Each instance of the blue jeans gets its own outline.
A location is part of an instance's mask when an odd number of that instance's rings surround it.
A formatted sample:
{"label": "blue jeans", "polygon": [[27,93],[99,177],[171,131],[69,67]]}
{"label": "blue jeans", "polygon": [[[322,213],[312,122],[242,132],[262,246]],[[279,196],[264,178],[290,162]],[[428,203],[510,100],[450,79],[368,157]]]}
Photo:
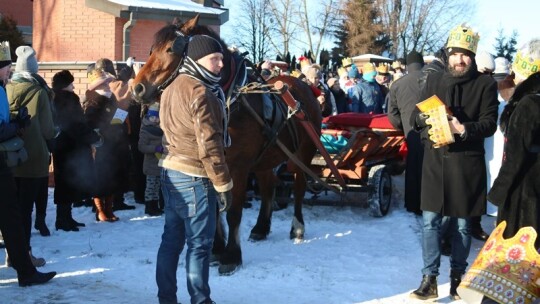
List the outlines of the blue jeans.
{"label": "blue jeans", "polygon": [[196,304],[210,302],[209,271],[209,261],[216,227],[217,203],[216,193],[210,180],[206,178],[189,176],[181,172],[168,169],[162,169],[161,178],[161,183],[165,204],[164,212],[165,216],[165,222],[162,240],[157,256],[156,275],[156,280],[158,287],[158,296],[160,303],[177,303],[177,279],[176,275],[180,254],[187,243],[186,262],[186,270],[187,286],[191,299],[191,304]]}
{"label": "blue jeans", "polygon": [[444,217],[438,213],[427,211],[423,211],[423,227],[422,246],[424,267],[422,270],[422,275],[438,276],[439,272],[441,253],[441,239],[443,231],[442,222],[448,220],[448,225],[447,232],[450,236],[452,250],[450,260],[451,270],[459,273],[464,274],[468,265],[467,260],[471,245],[470,226],[470,222],[469,218]]}

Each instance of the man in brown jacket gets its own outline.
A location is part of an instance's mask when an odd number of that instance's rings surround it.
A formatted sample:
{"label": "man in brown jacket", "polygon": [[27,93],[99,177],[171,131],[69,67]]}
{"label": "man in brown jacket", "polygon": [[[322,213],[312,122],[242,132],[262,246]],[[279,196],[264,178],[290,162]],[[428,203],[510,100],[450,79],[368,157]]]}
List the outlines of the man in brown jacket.
{"label": "man in brown jacket", "polygon": [[210,36],[196,35],[191,38],[187,47],[187,55],[179,76],[165,90],[161,98],[160,117],[161,121],[160,125],[164,132],[163,139],[164,154],[159,163],[162,168],[161,181],[165,205],[165,226],[157,258],[156,275],[159,303],[177,303],[176,290],[176,273],[179,257],[186,242],[188,247],[186,255],[186,276],[191,303],[213,303],[210,297],[209,276],[209,262],[216,225],[217,195],[225,207],[230,206],[232,199],[231,191],[233,184],[225,159],[224,149],[231,144],[228,134],[223,90],[219,87],[220,73],[223,63],[223,50],[220,42]]}

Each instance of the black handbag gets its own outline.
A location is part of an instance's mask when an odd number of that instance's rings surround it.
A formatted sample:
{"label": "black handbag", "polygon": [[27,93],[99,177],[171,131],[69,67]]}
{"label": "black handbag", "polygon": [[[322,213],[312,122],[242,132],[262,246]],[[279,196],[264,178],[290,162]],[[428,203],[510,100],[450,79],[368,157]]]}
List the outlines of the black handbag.
{"label": "black handbag", "polygon": [[24,147],[24,142],[19,136],[15,136],[3,142],[0,142],[0,154],[4,157],[7,167],[14,167],[18,166],[24,162],[28,159],[28,155],[26,150]]}

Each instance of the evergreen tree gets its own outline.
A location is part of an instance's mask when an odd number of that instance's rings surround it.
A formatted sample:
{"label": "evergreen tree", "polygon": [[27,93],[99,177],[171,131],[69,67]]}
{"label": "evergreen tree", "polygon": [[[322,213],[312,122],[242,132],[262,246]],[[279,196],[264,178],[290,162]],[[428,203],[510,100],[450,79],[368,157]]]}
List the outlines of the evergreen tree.
{"label": "evergreen tree", "polygon": [[0,14],[0,41],[9,41],[10,45],[10,49],[12,61],[16,61],[16,57],[15,50],[20,46],[25,44],[23,36],[21,31],[17,28],[17,24],[15,20],[10,16],[4,16]]}
{"label": "evergreen tree", "polygon": [[297,65],[296,61],[296,57],[294,54],[293,56],[289,65],[289,66],[288,70],[291,71],[295,69]]}
{"label": "evergreen tree", "polygon": [[348,33],[347,29],[345,25],[345,21],[341,21],[343,22],[333,31],[335,39],[336,37],[335,46],[332,48],[331,53],[332,67],[329,69],[333,71],[336,70],[337,66],[341,65],[341,62],[343,58],[351,56],[348,49],[346,45],[348,38]]}
{"label": "evergreen tree", "polygon": [[287,52],[286,56],[285,57],[285,61],[290,67],[291,57],[290,52]]}
{"label": "evergreen tree", "polygon": [[494,47],[496,51],[496,57],[504,57],[511,62],[513,61],[513,56],[517,50],[516,48],[517,40],[518,33],[514,30],[510,37],[505,37],[502,27],[498,31],[498,35],[495,39],[496,43],[495,43]]}
{"label": "evergreen tree", "polygon": [[380,54],[385,50],[389,49],[390,38],[384,32],[380,14],[377,6],[375,0],[347,0],[344,7],[344,14],[346,18],[345,26],[348,31],[347,47],[355,55],[367,53]]}
{"label": "evergreen tree", "polygon": [[322,70],[325,71],[329,70],[330,54],[326,49],[323,49],[320,53],[319,59],[319,63],[321,67]]}

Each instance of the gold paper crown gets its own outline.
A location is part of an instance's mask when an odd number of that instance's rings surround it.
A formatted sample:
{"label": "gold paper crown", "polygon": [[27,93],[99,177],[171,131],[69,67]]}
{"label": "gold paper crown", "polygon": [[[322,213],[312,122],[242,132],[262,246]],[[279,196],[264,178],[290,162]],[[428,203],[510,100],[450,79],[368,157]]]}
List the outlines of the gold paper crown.
{"label": "gold paper crown", "polygon": [[389,74],[389,65],[386,63],[380,63],[376,69],[378,74],[383,75]]}
{"label": "gold paper crown", "polygon": [[520,229],[515,236],[506,240],[502,236],[507,223],[503,220],[492,233],[469,270],[464,277],[458,289],[458,293],[468,303],[475,302],[476,299],[481,299],[484,295],[498,303],[515,303],[532,304],[540,295],[540,256],[534,246],[537,235],[536,231],[531,227],[525,227]]}
{"label": "gold paper crown", "polygon": [[375,68],[373,64],[369,62],[368,62],[364,64],[362,68],[362,73],[367,73],[375,71]]}
{"label": "gold paper crown", "polygon": [[401,62],[400,62],[396,60],[396,62],[395,60],[392,64],[392,68],[394,69],[396,69],[400,68],[401,70]]}
{"label": "gold paper crown", "polygon": [[353,63],[352,58],[348,57],[342,59],[342,66],[344,67],[348,67],[352,65]]}
{"label": "gold paper crown", "polygon": [[469,27],[465,24],[462,24],[453,29],[450,33],[447,44],[446,48],[460,48],[468,50],[475,54],[477,49],[478,42],[480,38],[478,33],[476,33]]}
{"label": "gold paper crown", "polygon": [[88,87],[89,90],[92,90],[104,83],[112,81],[115,77],[109,73],[108,73],[101,69],[93,69],[88,75],[89,84]]}
{"label": "gold paper crown", "polygon": [[540,71],[540,57],[534,58],[529,52],[529,48],[524,48],[526,49],[521,49],[517,52],[516,57],[513,63],[512,68],[515,74],[520,76],[525,79],[536,72]]}
{"label": "gold paper crown", "polygon": [[294,70],[289,74],[293,77],[299,78],[302,74],[302,72],[300,70],[296,69]]}
{"label": "gold paper crown", "polygon": [[0,43],[0,61],[11,61],[11,57],[9,41],[5,41]]}
{"label": "gold paper crown", "polygon": [[338,68],[337,72],[339,77],[342,78],[344,76],[348,76],[348,74],[345,68],[343,67],[339,67],[341,68]]}

